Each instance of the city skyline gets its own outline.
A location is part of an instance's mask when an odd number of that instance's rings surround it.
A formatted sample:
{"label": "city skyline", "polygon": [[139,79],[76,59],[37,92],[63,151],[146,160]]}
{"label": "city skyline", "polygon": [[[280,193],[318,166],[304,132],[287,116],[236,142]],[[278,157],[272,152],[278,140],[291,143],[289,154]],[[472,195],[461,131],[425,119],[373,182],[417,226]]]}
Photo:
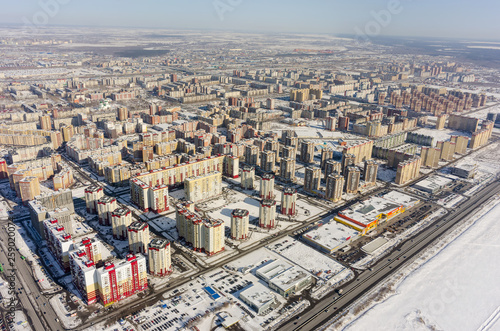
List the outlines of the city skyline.
{"label": "city skyline", "polygon": [[[162,2],[148,8],[141,4],[128,0],[120,2],[120,8],[113,3],[100,3],[94,0],[79,2],[68,0],[46,0],[37,2],[6,3],[0,17],[0,23],[42,27],[50,25],[138,28],[185,30],[208,30],[265,33],[295,33],[314,34],[387,36],[453,38],[486,40],[498,40],[497,32],[500,28],[500,23],[494,19],[494,14],[500,10],[500,4],[489,1],[482,1],[483,6],[465,1],[453,2],[446,0],[435,4],[429,1],[381,0],[371,1],[363,0],[355,4],[337,1],[327,3],[317,0],[309,2],[307,6],[300,6],[299,1],[276,1],[271,4],[261,0],[251,1],[233,0],[195,1],[196,5],[181,3]],[[484,5],[491,9],[485,12]]]}

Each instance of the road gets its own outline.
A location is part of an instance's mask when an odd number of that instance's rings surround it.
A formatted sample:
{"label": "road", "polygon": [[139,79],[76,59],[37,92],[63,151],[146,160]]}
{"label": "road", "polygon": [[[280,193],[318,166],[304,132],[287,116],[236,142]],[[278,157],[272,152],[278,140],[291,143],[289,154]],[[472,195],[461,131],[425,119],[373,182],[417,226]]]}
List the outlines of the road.
{"label": "road", "polygon": [[[56,320],[57,316],[47,298],[40,291],[38,284],[35,281],[31,269],[26,260],[22,260],[19,253],[15,251],[15,262],[16,290],[21,287],[21,293],[17,295],[21,304],[34,331],[35,330],[51,330],[55,331],[64,329]],[[9,221],[3,219],[0,223],[0,261],[3,265],[5,270],[5,274],[11,275],[7,254],[8,250],[8,233],[5,227]]]}
{"label": "road", "polygon": [[341,296],[335,293],[314,304],[313,308],[307,311],[297,319],[293,319],[280,327],[280,330],[314,330],[335,317],[340,317],[343,309],[347,307],[399,268],[404,265],[425,248],[441,237],[444,233],[453,228],[477,209],[482,207],[485,202],[494,195],[500,192],[500,181],[495,181],[476,194],[476,195],[461,205],[453,212],[444,216],[433,223],[423,231],[400,246],[370,269],[363,272],[354,280],[343,287],[343,292]]}

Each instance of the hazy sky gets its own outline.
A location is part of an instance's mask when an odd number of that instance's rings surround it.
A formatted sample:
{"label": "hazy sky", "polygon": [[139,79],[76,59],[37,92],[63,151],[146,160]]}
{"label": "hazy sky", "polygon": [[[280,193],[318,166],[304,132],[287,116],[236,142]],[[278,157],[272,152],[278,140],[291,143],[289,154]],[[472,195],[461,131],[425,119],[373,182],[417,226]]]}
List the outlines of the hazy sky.
{"label": "hazy sky", "polygon": [[[500,40],[500,1],[495,0],[317,0],[143,0],[13,0],[3,1],[0,16],[0,23],[23,23],[27,22],[70,25],[148,27],[176,29],[207,29],[261,32],[296,32],[313,33],[350,34],[371,29],[380,35],[424,36],[493,39]],[[376,23],[373,12],[386,11],[391,4],[396,10],[380,23]],[[54,5],[44,8],[43,3],[50,4],[58,3],[54,11]]]}

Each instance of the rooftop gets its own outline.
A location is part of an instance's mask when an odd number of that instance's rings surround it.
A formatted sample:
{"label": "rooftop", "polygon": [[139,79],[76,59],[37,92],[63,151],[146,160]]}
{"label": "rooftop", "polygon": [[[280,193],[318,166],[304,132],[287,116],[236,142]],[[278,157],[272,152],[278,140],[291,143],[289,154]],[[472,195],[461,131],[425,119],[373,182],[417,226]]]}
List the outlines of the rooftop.
{"label": "rooftop", "polygon": [[349,240],[353,237],[357,236],[360,233],[349,227],[335,221],[331,220],[331,221],[312,230],[303,235],[304,239],[314,242],[314,243],[323,247],[330,251],[334,250],[335,248]]}

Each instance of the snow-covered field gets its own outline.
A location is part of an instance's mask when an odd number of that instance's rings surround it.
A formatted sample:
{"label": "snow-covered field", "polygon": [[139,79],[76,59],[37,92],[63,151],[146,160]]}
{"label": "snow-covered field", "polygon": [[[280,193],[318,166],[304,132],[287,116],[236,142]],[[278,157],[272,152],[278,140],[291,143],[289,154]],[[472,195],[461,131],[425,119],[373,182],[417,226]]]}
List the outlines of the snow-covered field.
{"label": "snow-covered field", "polygon": [[500,288],[497,283],[500,276],[497,262],[500,258],[500,224],[498,220],[500,213],[500,204],[497,199],[497,204],[465,231],[448,244],[435,256],[423,264],[401,282],[395,290],[395,294],[370,309],[343,330],[500,330]]}

